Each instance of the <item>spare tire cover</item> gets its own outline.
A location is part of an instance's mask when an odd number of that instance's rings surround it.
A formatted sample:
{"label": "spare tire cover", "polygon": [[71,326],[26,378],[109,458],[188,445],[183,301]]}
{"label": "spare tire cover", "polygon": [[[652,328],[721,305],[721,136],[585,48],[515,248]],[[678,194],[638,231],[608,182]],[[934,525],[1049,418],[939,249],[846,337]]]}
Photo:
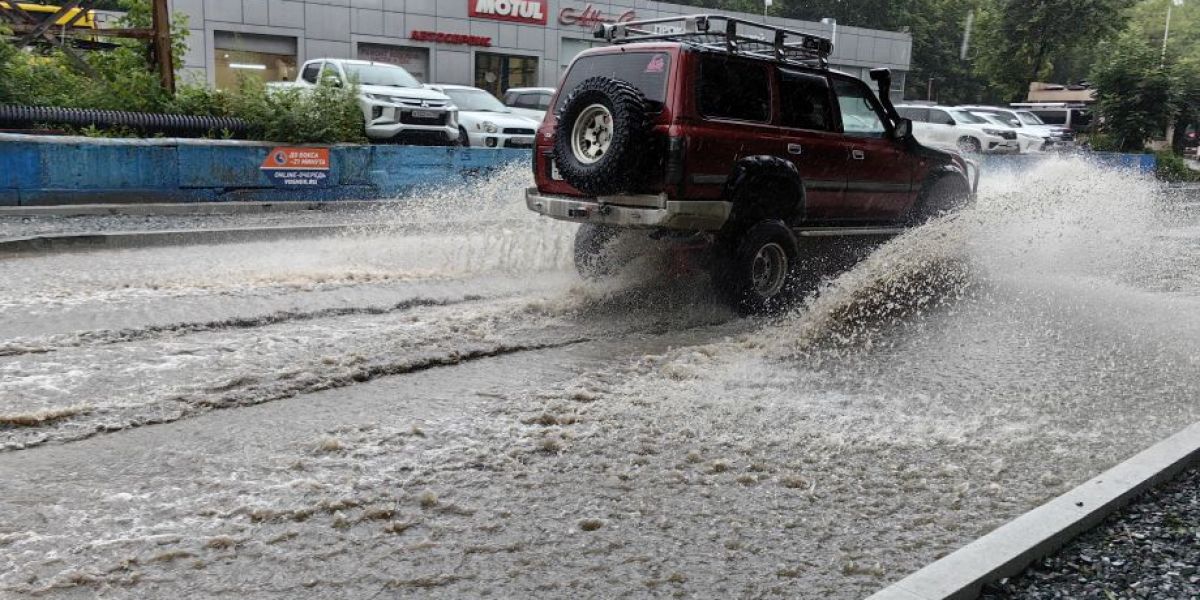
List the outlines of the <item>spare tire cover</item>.
{"label": "spare tire cover", "polygon": [[585,80],[570,92],[557,115],[556,135],[553,156],[559,171],[565,181],[580,191],[592,195],[609,195],[633,190],[642,180],[643,158],[648,155],[646,144],[649,134],[648,103],[644,95],[630,83],[607,77],[593,77]]}

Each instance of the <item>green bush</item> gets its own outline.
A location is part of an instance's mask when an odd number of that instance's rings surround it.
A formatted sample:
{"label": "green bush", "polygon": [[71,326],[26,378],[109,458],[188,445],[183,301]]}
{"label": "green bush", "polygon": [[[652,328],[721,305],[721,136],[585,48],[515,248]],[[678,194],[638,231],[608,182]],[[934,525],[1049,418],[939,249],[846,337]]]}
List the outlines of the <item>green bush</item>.
{"label": "green bush", "polygon": [[206,86],[192,85],[182,86],[168,109],[171,113],[223,117],[233,117],[243,119],[251,125],[250,136],[255,139],[292,143],[317,143],[362,142],[366,140],[363,118],[357,102],[358,86],[339,87],[330,80],[321,81],[313,88],[285,87],[269,87],[259,79],[247,77],[240,80],[237,88],[227,91],[215,90]]}
{"label": "green bush", "polygon": [[[98,76],[94,79],[77,71],[59,50],[37,53],[19,50],[7,41],[0,41],[0,103],[21,105],[137,111],[240,118],[249,122],[251,139],[291,143],[365,142],[363,117],[357,103],[357,86],[340,87],[327,80],[312,88],[273,88],[254,78],[243,78],[234,90],[215,90],[205,85],[180,84],[173,98],[161,88],[158,77],[146,61],[146,42],[126,40],[112,50],[80,53]],[[149,22],[149,3],[145,0],[121,0],[127,11],[125,26],[147,26]],[[172,21],[176,63],[186,50],[186,20],[178,16]],[[225,132],[208,132],[213,136],[223,136]],[[104,133],[90,130],[91,135]],[[105,134],[129,133],[110,131]]]}
{"label": "green bush", "polygon": [[1191,182],[1200,181],[1200,173],[1189,168],[1183,158],[1169,151],[1156,153],[1156,175],[1161,181],[1176,182]]}

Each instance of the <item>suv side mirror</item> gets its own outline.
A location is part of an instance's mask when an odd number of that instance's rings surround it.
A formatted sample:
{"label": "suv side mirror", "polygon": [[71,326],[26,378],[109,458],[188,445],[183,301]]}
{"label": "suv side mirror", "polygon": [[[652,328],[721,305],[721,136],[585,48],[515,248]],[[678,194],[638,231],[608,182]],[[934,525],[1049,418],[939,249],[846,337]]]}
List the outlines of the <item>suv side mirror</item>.
{"label": "suv side mirror", "polygon": [[911,119],[905,118],[901,118],[897,121],[893,131],[893,137],[898,140],[902,140],[910,137],[912,130],[912,123]]}

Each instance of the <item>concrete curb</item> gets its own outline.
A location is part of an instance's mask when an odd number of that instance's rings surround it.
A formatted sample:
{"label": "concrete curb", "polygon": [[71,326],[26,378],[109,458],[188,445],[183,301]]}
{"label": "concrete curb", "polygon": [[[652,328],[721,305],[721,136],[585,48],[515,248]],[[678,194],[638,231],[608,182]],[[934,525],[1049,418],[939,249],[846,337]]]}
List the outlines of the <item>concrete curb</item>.
{"label": "concrete curb", "polygon": [[251,241],[264,241],[292,237],[328,236],[355,229],[370,229],[365,225],[314,225],[310,226],[289,226],[230,229],[167,230],[159,231],[91,233],[35,236],[0,240],[0,257],[25,254],[159,246],[228,243]]}
{"label": "concrete curb", "polygon": [[288,213],[304,211],[323,211],[356,210],[374,207],[387,206],[388,201],[368,200],[341,200],[335,201],[223,202],[97,204],[0,207],[0,217],[29,217],[124,216],[175,216],[280,213]]}
{"label": "concrete curb", "polygon": [[1127,504],[1136,496],[1157,484],[1173,477],[1200,458],[1200,423],[1196,423],[1147,449],[1089,481],[1002,526],[968,545],[872,595],[867,600],[956,600],[978,598],[984,584],[1018,574],[1031,563],[1050,554],[1080,534],[1092,528],[1110,514]]}

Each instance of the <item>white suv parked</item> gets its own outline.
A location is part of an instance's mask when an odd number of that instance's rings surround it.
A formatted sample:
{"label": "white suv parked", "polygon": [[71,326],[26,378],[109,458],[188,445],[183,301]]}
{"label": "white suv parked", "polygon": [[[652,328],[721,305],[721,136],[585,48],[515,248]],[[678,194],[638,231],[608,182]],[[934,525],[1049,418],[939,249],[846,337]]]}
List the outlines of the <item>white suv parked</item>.
{"label": "white suv parked", "polygon": [[913,121],[913,133],[917,140],[927,145],[954,148],[964,153],[971,154],[985,153],[1006,154],[1018,153],[1020,149],[1015,131],[1008,128],[998,127],[971,113],[948,107],[910,104],[895,106],[900,115]]}
{"label": "white suv parked", "polygon": [[309,88],[324,78],[331,78],[340,86],[352,81],[358,84],[359,94],[358,103],[363,113],[367,137],[373,140],[384,140],[420,144],[445,145],[457,143],[459,135],[458,112],[447,95],[426,88],[404,69],[398,65],[360,60],[321,58],[305,62],[295,83],[283,82],[270,84],[278,87],[293,86]]}
{"label": "white suv parked", "polygon": [[995,115],[1011,126],[1017,129],[1039,137],[1048,138],[1048,142],[1042,149],[1047,150],[1067,148],[1075,144],[1074,133],[1066,128],[1047,125],[1031,112],[1019,109],[1012,109],[990,106],[963,106],[959,107],[974,113],[986,113]]}

